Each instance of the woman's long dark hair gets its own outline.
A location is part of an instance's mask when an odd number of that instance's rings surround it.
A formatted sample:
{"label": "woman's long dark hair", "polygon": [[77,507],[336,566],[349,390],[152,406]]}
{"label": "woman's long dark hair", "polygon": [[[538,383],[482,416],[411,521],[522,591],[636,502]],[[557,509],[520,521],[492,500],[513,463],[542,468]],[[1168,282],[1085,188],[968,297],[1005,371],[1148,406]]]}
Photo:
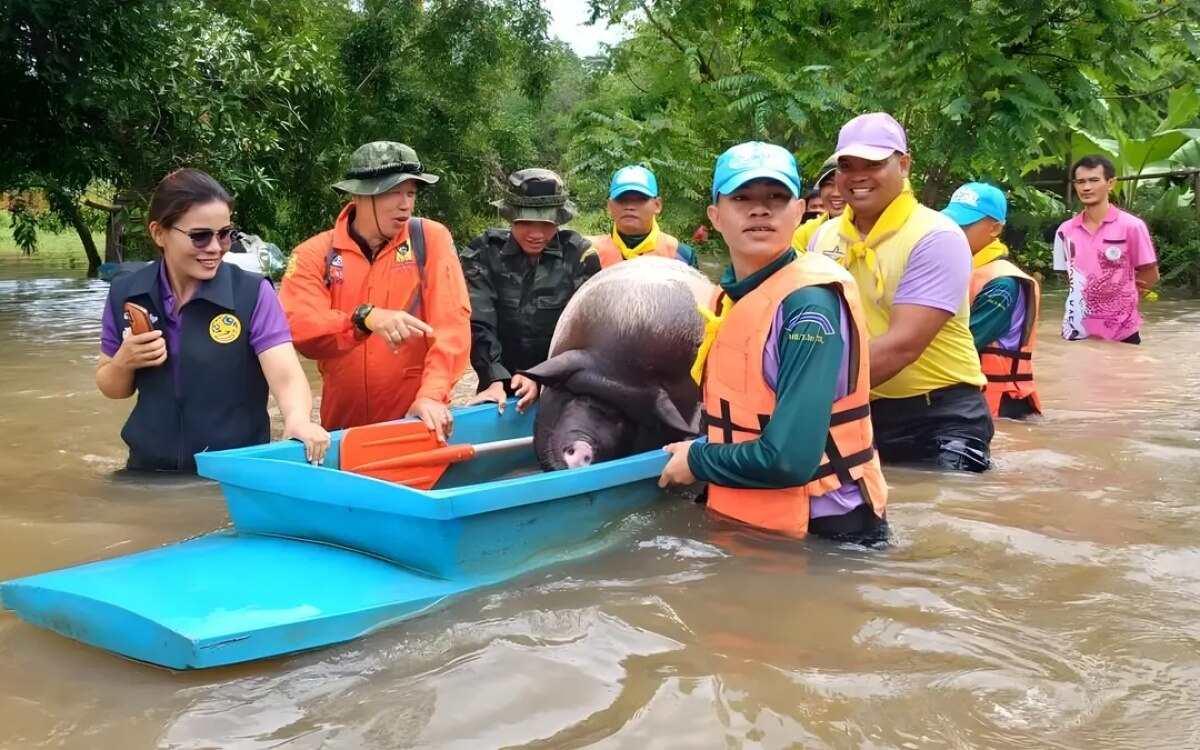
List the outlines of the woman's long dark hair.
{"label": "woman's long dark hair", "polygon": [[171,227],[185,213],[195,206],[219,201],[225,203],[232,211],[234,202],[230,195],[216,180],[206,173],[195,169],[185,168],[174,171],[163,178],[156,188],[151,199],[147,215],[147,223],[156,222],[163,226]]}

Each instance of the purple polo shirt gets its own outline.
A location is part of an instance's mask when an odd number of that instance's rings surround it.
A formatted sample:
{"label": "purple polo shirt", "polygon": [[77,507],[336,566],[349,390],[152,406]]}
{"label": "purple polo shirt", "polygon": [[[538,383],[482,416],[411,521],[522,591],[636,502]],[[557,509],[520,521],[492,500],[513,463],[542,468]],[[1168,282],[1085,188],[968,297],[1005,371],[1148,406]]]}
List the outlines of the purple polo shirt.
{"label": "purple polo shirt", "polygon": [[[264,277],[259,293],[257,305],[249,323],[248,340],[256,355],[260,354],[278,345],[291,342],[292,338],[287,320],[270,281]],[[165,264],[161,264],[159,279],[160,294],[167,319],[164,331],[173,378],[177,389],[179,383],[178,368],[182,310],[176,312],[175,299],[166,275]],[[105,303],[102,320],[101,353],[112,358],[120,347],[123,338],[124,320],[119,323],[113,314],[111,304]]]}
{"label": "purple polo shirt", "polygon": [[[903,275],[898,283],[892,304],[910,304],[934,308],[953,314],[957,313],[965,301],[973,268],[969,246],[961,230],[937,229],[923,236],[915,243]],[[809,244],[809,250],[814,252],[818,237],[814,235]]]}

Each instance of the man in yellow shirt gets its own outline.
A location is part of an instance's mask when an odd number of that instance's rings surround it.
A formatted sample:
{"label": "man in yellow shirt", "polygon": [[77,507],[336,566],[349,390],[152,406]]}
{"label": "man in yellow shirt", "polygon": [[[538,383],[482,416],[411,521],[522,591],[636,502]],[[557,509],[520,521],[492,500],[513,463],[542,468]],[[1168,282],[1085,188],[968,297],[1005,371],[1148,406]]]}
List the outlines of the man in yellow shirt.
{"label": "man in yellow shirt", "polygon": [[982,390],[986,383],[969,328],[969,288],[972,269],[972,253],[963,231],[945,215],[919,204],[907,185],[911,164],[904,129],[887,113],[870,113],[854,118],[842,128],[835,157],[837,161],[836,184],[848,207],[837,222],[818,233],[811,249],[837,256],[855,278],[867,317],[872,393],[871,409],[877,447],[884,462],[929,462],[945,469],[981,472],[990,468],[990,443],[995,429]]}
{"label": "man in yellow shirt", "polygon": [[812,210],[815,204],[819,206],[820,214],[801,224],[793,235],[792,246],[799,254],[806,251],[817,231],[832,219],[840,217],[844,211],[846,204],[844,199],[838,191],[834,177],[836,172],[836,160],[831,158],[823,164],[816,185],[816,191],[819,195],[819,203],[811,200],[807,208]]}

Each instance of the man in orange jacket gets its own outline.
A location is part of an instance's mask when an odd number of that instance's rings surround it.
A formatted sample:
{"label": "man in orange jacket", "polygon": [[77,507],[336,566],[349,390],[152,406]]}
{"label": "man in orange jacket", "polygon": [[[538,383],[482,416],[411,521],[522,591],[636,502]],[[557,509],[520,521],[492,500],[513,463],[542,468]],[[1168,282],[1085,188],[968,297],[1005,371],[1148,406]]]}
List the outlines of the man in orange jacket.
{"label": "man in orange jacket", "polygon": [[470,308],[465,284],[449,230],[440,223],[411,216],[419,185],[433,184],[440,178],[426,173],[414,150],[400,143],[374,141],[355,150],[345,179],[333,187],[352,196],[332,229],[312,237],[294,249],[282,282],[280,299],[291,326],[295,346],[302,355],[318,361],[323,383],[321,410],[322,426],[333,430],[416,415],[443,440],[453,427],[448,406],[452,387],[467,367],[470,348]]}

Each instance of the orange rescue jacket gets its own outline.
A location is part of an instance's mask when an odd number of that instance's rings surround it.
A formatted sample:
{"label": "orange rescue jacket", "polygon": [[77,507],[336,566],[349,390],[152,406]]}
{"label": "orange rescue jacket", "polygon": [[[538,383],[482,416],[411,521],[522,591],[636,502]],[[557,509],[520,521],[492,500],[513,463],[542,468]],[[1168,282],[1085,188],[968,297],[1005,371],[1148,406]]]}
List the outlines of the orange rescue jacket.
{"label": "orange rescue jacket", "polygon": [[[599,255],[601,267],[606,268],[620,262],[625,259],[621,251],[613,240],[611,235],[598,235],[587,238],[596,249]],[[679,241],[674,237],[660,231],[658,235],[655,248],[645,253],[645,255],[656,255],[673,259],[680,259],[678,253]]]}
{"label": "orange rescue jacket", "polygon": [[[284,276],[279,297],[290,324],[296,350],[317,362],[322,378],[321,421],[330,430],[403,418],[418,396],[449,404],[452,387],[467,368],[470,348],[470,308],[465,282],[448,228],[434,221],[420,219],[425,247],[423,268],[419,266],[409,234],[413,220],[369,262],[348,231],[352,204],[342,210],[333,229],[316,235],[294,249]],[[383,309],[408,311],[434,328],[433,336],[408,338],[394,353],[383,339],[360,332],[351,319],[355,308],[366,302]]]}
{"label": "orange rescue jacket", "polygon": [[[708,509],[745,523],[795,537],[806,536],[810,517],[809,499],[855,483],[880,518],[886,509],[887,489],[874,445],[870,409],[870,377],[867,344],[869,339],[856,285],[849,273],[823,256],[807,253],[778,271],[730,308],[717,334],[706,363],[703,389],[708,440],[713,443],[736,443],[757,438],[770,419],[776,403],[775,394],[767,384],[763,371],[763,354],[777,308],[790,293],[802,287],[820,285],[834,287],[851,314],[848,395],[834,402],[824,454],[813,478],[803,486],[766,490],[744,489],[708,485]],[[712,303],[713,310],[720,311],[723,291],[718,289]]]}
{"label": "orange rescue jacket", "polygon": [[1036,330],[1040,308],[1040,286],[1036,280],[1004,258],[998,258],[974,270],[971,281],[970,298],[972,304],[983,287],[997,278],[1013,277],[1024,287],[1026,307],[1023,327],[1018,349],[1002,349],[999,341],[993,342],[980,351],[981,368],[987,380],[985,394],[992,416],[998,416],[1002,396],[1007,395],[1014,400],[1027,400],[1037,413],[1041,413],[1041,406],[1033,376],[1033,351],[1036,341]]}

